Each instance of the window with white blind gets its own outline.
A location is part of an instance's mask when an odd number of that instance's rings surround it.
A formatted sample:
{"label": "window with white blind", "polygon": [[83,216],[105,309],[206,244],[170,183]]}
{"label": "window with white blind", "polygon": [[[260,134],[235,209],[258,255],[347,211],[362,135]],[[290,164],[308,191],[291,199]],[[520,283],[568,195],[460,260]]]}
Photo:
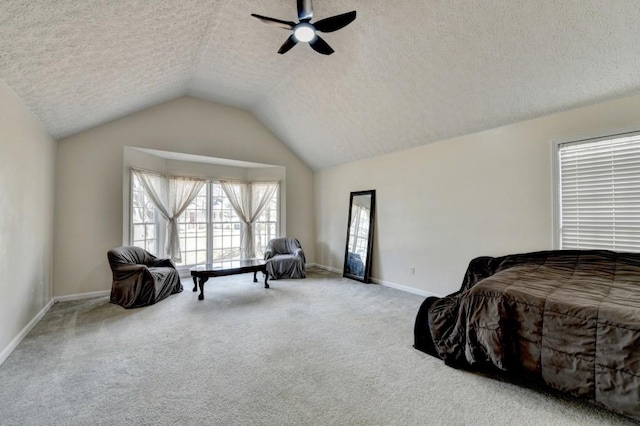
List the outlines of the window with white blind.
{"label": "window with white blind", "polygon": [[640,132],[635,132],[573,142],[561,143],[557,145],[557,162],[558,166],[557,185],[558,196],[557,221],[557,236],[560,249],[606,249],[618,251],[640,252]]}

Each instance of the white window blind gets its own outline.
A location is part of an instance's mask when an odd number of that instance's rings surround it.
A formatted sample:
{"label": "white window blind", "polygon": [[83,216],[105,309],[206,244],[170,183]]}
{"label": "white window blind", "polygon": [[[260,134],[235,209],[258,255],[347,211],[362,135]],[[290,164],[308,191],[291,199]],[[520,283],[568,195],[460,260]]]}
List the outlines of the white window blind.
{"label": "white window blind", "polygon": [[640,133],[636,133],[559,145],[558,155],[559,168],[560,222],[560,243],[562,249],[607,249],[621,251],[640,252]]}

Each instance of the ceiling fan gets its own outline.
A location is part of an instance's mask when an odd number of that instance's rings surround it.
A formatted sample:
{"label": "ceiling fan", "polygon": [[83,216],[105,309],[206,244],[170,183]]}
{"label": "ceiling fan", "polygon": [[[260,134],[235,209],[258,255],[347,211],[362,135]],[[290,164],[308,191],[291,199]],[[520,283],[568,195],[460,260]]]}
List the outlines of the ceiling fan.
{"label": "ceiling fan", "polygon": [[279,27],[293,32],[281,47],[277,53],[284,54],[292,48],[299,42],[307,42],[316,51],[325,55],[331,55],[334,51],[316,32],[322,32],[327,33],[336,31],[346,26],[355,20],[356,16],[356,10],[346,13],[323,19],[312,24],[313,12],[312,0],[297,0],[298,17],[299,22],[286,21],[254,14],[250,15],[265,23]]}

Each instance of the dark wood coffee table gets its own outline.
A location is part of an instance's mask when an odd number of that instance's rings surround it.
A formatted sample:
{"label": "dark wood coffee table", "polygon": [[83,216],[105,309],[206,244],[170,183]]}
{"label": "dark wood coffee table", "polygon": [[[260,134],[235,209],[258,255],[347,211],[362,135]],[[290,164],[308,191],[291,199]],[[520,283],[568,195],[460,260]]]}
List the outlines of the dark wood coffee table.
{"label": "dark wood coffee table", "polygon": [[254,272],[254,282],[257,282],[257,272],[263,272],[264,276],[264,284],[265,288],[269,288],[268,279],[268,274],[266,270],[266,261],[259,259],[249,259],[245,260],[223,261],[197,265],[190,270],[191,275],[194,282],[193,292],[196,292],[199,285],[200,291],[198,299],[203,301],[204,297],[203,289],[205,284],[210,277],[216,277]]}

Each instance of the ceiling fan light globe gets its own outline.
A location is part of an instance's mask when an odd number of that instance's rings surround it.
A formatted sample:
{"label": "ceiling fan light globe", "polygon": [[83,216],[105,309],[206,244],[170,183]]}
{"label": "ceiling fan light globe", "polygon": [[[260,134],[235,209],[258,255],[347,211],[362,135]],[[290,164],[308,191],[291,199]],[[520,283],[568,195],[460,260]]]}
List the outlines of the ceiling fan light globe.
{"label": "ceiling fan light globe", "polygon": [[316,37],[316,33],[315,28],[311,25],[307,23],[300,23],[294,28],[293,33],[295,37],[298,42],[310,42]]}

